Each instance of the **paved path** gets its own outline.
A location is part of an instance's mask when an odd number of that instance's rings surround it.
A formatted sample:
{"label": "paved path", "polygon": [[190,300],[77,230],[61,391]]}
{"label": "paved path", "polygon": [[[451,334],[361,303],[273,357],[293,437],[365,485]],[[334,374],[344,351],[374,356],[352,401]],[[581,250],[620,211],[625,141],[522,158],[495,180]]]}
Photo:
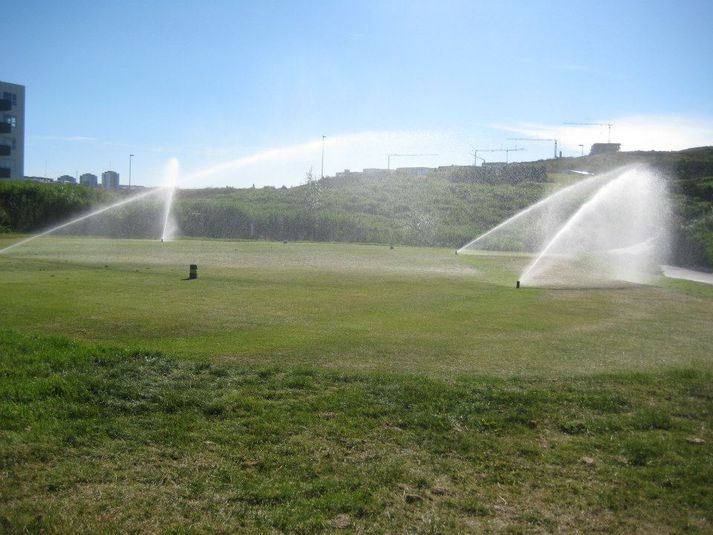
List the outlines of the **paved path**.
{"label": "paved path", "polygon": [[662,265],[661,268],[665,276],[670,278],[690,280],[691,281],[700,282],[713,285],[713,273],[701,272],[679,267]]}

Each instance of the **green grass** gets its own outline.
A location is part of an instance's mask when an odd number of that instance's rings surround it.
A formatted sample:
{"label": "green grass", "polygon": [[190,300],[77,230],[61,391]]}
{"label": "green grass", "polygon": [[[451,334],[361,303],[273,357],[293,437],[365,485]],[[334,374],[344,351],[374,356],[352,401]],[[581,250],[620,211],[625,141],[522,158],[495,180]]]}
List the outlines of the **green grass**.
{"label": "green grass", "polygon": [[[307,366],[343,370],[383,370],[447,375],[470,372],[509,375],[529,373],[596,373],[602,371],[639,371],[685,366],[711,368],[713,319],[709,314],[713,289],[706,287],[694,295],[680,289],[697,284],[598,290],[514,290],[514,283],[527,258],[515,256],[455,256],[451,250],[332,244],[210,241],[188,240],[162,244],[153,241],[62,239],[37,240],[0,258],[4,312],[0,325],[20,331],[63,335],[82,340],[163,351],[183,357],[262,365]],[[199,280],[184,282],[190,262],[199,264]]]}
{"label": "green grass", "polygon": [[[683,281],[663,281],[660,287],[592,290],[515,290],[512,283],[527,259],[519,256],[457,256],[447,250],[302,243],[263,243],[185,240],[173,243],[59,238],[38,240],[0,257],[0,532],[249,532],[485,532],[710,532],[713,528],[713,450],[712,287]],[[193,262],[199,265],[199,280],[182,281]]]}

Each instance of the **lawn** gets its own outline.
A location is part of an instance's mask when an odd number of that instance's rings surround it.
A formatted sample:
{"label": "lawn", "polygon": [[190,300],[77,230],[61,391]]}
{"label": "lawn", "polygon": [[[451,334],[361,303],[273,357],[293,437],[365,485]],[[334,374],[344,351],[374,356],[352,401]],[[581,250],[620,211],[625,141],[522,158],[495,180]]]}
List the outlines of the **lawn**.
{"label": "lawn", "polygon": [[[450,250],[361,245],[197,240],[159,242],[61,237],[36,240],[0,256],[0,425],[0,525],[5,531],[172,532],[406,532],[531,531],[708,532],[712,531],[713,287],[664,279],[659,286],[580,290],[513,288],[526,258],[514,255],[460,256]],[[198,264],[199,280],[185,281],[190,263]]]}

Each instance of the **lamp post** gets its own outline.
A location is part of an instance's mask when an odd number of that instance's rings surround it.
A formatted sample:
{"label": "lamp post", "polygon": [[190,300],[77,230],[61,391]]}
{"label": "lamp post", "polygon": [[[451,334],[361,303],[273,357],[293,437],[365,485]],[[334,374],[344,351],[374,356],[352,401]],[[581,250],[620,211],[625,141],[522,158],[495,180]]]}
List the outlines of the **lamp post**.
{"label": "lamp post", "polygon": [[134,154],[130,154],[129,157],[129,175],[128,190],[130,191],[131,186],[132,166],[132,160],[134,156]]}
{"label": "lamp post", "polygon": [[322,139],[323,143],[322,144],[321,166],[321,177],[323,180],[324,176],[324,158],[325,142],[326,136],[324,135],[323,134]]}
{"label": "lamp post", "polygon": [[584,145],[582,144],[577,145],[581,148],[581,156],[583,156],[583,151]]}

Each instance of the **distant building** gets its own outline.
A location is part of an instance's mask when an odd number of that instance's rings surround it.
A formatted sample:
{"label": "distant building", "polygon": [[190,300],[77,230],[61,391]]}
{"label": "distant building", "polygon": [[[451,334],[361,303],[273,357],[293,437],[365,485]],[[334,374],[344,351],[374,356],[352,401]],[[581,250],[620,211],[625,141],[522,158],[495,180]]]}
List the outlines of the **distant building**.
{"label": "distant building", "polygon": [[590,155],[602,154],[615,153],[620,151],[621,144],[617,143],[596,143],[591,146]]}
{"label": "distant building", "polygon": [[339,171],[335,173],[335,178],[357,178],[362,176],[362,172],[352,171],[348,169],[343,170],[345,171]]}
{"label": "distant building", "polygon": [[102,187],[105,189],[119,189],[119,175],[117,172],[109,170],[102,173]]}
{"label": "distant building", "polygon": [[0,178],[19,180],[24,179],[24,145],[25,101],[25,86],[4,82],[0,82]]}
{"label": "distant building", "polygon": [[54,179],[46,177],[32,176],[28,176],[24,178],[26,179],[25,180],[36,182],[45,183],[53,183]]}
{"label": "distant building", "polygon": [[76,184],[78,180],[74,177],[69,175],[63,175],[59,177],[58,176],[57,181],[58,183],[67,184]]}
{"label": "distant building", "polygon": [[80,185],[87,187],[96,188],[98,185],[98,177],[91,173],[83,173],[79,178]]}
{"label": "distant building", "polygon": [[426,167],[403,167],[396,169],[396,173],[409,176],[427,176],[430,172],[434,171],[434,168]]}
{"label": "distant building", "polygon": [[363,168],[363,176],[376,177],[384,177],[389,175],[393,173],[393,170],[380,168]]}
{"label": "distant building", "polygon": [[507,167],[507,163],[505,162],[483,162],[481,167],[488,168],[497,169],[501,169]]}

